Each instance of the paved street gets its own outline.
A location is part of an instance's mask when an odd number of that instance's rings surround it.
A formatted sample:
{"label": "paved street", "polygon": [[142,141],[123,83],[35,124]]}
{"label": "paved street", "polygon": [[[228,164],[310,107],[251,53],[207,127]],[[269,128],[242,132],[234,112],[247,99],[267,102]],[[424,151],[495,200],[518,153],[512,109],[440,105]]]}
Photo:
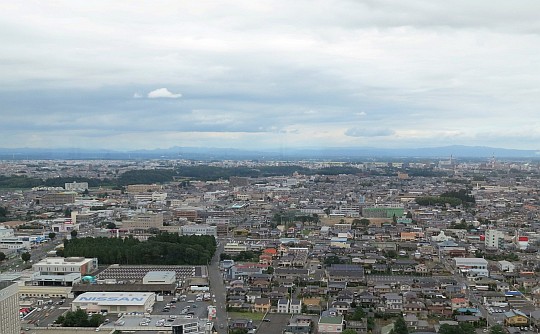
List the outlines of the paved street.
{"label": "paved street", "polygon": [[217,314],[215,321],[215,326],[219,333],[227,333],[227,329],[228,321],[227,323],[226,300],[226,290],[219,267],[219,263],[220,255],[223,251],[224,243],[220,243],[212,260],[208,268],[208,275],[212,294],[216,295],[215,296],[215,302]]}

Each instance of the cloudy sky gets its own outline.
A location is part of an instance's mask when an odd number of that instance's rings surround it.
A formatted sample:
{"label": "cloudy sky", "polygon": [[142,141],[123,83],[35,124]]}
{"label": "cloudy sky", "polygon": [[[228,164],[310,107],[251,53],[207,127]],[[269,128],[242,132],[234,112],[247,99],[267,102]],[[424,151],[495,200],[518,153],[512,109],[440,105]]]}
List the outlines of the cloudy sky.
{"label": "cloudy sky", "polygon": [[0,17],[0,147],[67,147],[116,149],[165,148],[175,146],[258,148],[309,147],[421,147],[460,144],[529,149],[540,149],[540,1],[475,0],[451,1],[426,0],[242,1],[35,1],[3,1]]}

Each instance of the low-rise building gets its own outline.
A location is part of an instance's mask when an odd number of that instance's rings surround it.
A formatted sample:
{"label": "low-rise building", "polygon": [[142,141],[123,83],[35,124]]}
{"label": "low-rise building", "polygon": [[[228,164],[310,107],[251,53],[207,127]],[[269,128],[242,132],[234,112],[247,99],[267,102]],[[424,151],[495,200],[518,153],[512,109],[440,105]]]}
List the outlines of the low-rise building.
{"label": "low-rise building", "polygon": [[127,292],[123,293],[111,292],[87,292],[80,295],[74,300],[72,302],[72,310],[79,308],[89,312],[100,312],[105,311],[110,313],[141,312],[139,313],[151,312],[155,301],[155,293],[145,293]]}

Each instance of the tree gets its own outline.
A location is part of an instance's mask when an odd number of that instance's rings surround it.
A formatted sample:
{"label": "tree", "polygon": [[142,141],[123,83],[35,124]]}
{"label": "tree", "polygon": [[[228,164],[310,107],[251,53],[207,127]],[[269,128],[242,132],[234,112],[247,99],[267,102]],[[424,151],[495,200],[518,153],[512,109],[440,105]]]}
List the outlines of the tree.
{"label": "tree", "polygon": [[356,331],[352,329],[344,329],[346,330],[342,331],[342,334],[356,334]]}
{"label": "tree", "polygon": [[271,275],[272,274],[274,273],[274,268],[271,266],[269,266],[268,268],[267,266],[266,273]]}
{"label": "tree", "polygon": [[56,233],[52,232],[51,231],[48,235],[49,239],[53,240],[56,236]]}
{"label": "tree", "polygon": [[78,234],[79,233],[75,230],[72,230],[70,233],[70,234],[72,238],[76,238]]}
{"label": "tree", "polygon": [[231,329],[229,332],[229,334],[246,334],[248,333],[248,329],[244,328],[234,328],[236,329]]}
{"label": "tree", "polygon": [[70,208],[66,208],[64,211],[64,216],[68,218],[71,217],[72,210]]}
{"label": "tree", "polygon": [[490,334],[504,334],[505,332],[502,326],[500,325],[493,325],[490,330]]}
{"label": "tree", "polygon": [[21,254],[21,258],[25,263],[29,261],[31,257],[31,254],[28,252],[23,253]]}
{"label": "tree", "polygon": [[354,313],[351,315],[349,320],[355,321],[359,321],[363,319],[366,315],[362,307],[356,307]]}
{"label": "tree", "polygon": [[441,325],[439,332],[439,334],[475,334],[475,329],[473,325],[466,323],[461,323],[457,326],[453,326],[445,324]]}
{"label": "tree", "polygon": [[0,262],[4,261],[6,258],[7,257],[5,253],[1,252],[0,253]]}
{"label": "tree", "polygon": [[408,334],[409,332],[405,321],[403,317],[401,316],[397,318],[397,319],[394,323],[394,327],[391,332],[391,334]]}
{"label": "tree", "polygon": [[116,225],[114,222],[109,222],[106,227],[108,228],[106,229],[116,229],[117,226]]}

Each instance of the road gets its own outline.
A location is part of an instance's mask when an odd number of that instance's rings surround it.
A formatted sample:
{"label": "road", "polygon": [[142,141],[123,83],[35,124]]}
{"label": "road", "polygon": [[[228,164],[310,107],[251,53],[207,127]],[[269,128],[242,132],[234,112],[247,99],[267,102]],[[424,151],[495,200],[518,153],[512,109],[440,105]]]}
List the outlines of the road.
{"label": "road", "polygon": [[223,334],[227,333],[227,329],[228,325],[226,307],[226,290],[221,273],[219,267],[220,258],[220,254],[223,252],[224,244],[220,243],[217,248],[216,252],[208,268],[208,276],[212,293],[215,295],[215,302],[217,314],[216,313],[215,327],[218,332]]}
{"label": "road", "polygon": [[[57,238],[51,241],[45,243],[39,244],[34,248],[30,249],[31,259],[32,262],[36,262],[46,257],[47,252],[52,250],[59,244],[63,241]],[[19,256],[4,261],[0,267],[0,272],[11,271],[20,271],[24,269],[24,265],[19,254]]]}

